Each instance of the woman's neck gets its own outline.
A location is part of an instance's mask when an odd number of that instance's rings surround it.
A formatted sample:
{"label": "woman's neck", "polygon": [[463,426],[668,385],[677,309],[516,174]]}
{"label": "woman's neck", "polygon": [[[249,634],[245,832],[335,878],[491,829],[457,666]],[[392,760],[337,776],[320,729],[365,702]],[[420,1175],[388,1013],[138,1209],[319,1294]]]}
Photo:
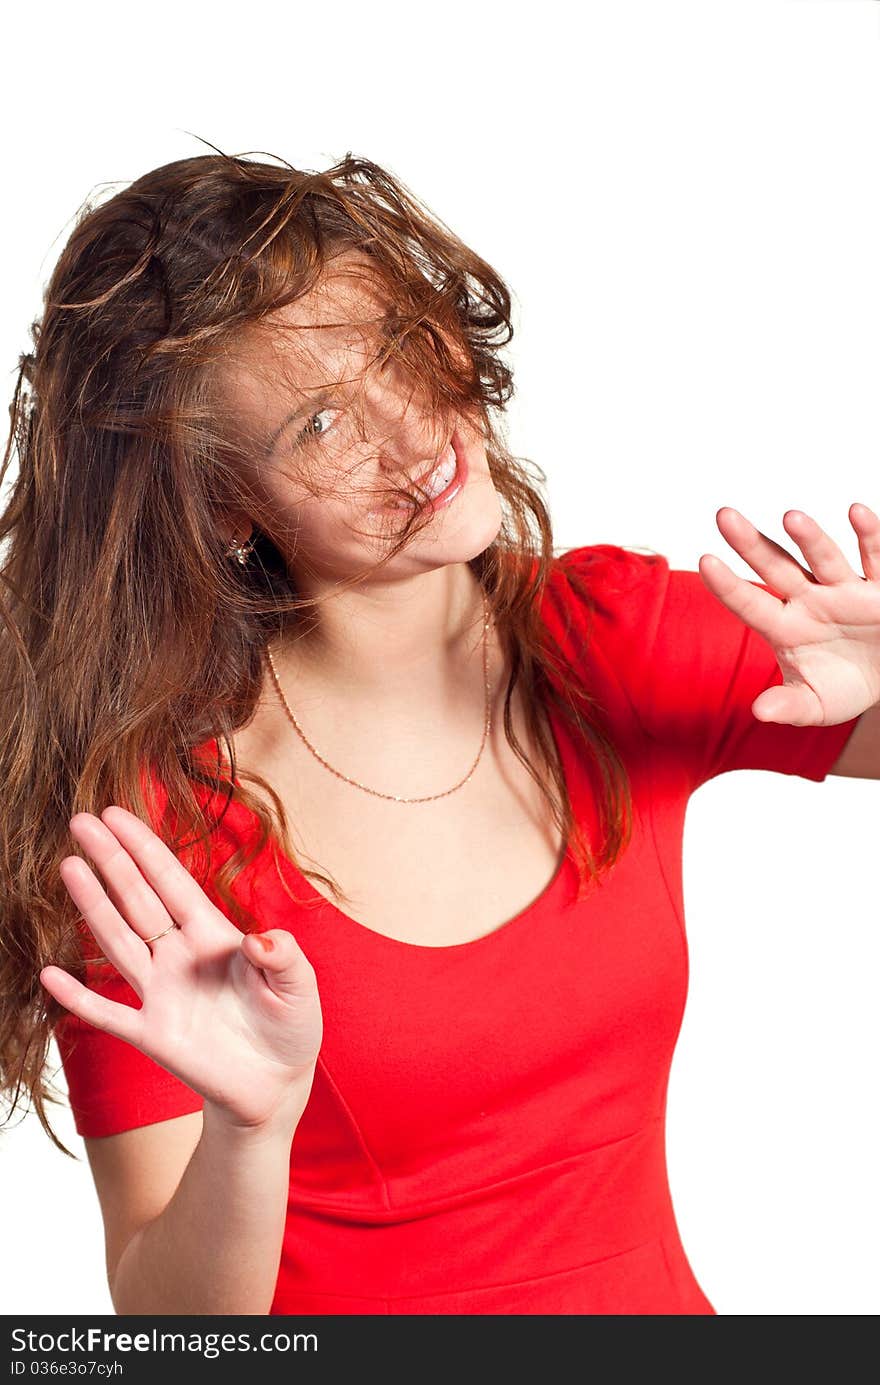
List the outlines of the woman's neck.
{"label": "woman's neck", "polygon": [[371,585],[321,595],[313,630],[278,640],[270,644],[274,665],[283,687],[297,687],[331,695],[335,691],[362,702],[376,702],[391,710],[413,705],[413,698],[430,705],[447,700],[464,678],[472,683],[474,663],[482,647],[484,611],[482,587],[466,562],[379,587]]}

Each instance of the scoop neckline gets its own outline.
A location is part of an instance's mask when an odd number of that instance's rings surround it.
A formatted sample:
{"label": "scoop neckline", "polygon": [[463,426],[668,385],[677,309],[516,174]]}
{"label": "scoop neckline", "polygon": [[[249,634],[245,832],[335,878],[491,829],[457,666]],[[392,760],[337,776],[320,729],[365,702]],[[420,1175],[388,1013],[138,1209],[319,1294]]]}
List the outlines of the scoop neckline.
{"label": "scoop neckline", "polygon": [[[566,845],[551,878],[534,899],[515,914],[485,934],[456,943],[436,945],[417,943],[387,935],[352,917],[318,890],[276,841],[263,848],[276,854],[279,868],[288,875],[300,894],[305,895],[306,903],[325,906],[332,918],[350,931],[356,930],[362,941],[374,940],[379,944],[416,953],[434,954],[441,956],[489,945],[496,939],[506,939],[549,905],[562,885],[571,855],[570,841]],[[567,789],[570,797],[572,788],[568,747],[565,735],[561,736],[556,710],[545,702],[545,709],[551,733],[560,761]],[[236,800],[230,800],[226,812],[235,811],[253,826],[257,815],[244,804]],[[219,748],[216,737],[206,744]],[[241,788],[238,778],[234,777],[232,783]]]}

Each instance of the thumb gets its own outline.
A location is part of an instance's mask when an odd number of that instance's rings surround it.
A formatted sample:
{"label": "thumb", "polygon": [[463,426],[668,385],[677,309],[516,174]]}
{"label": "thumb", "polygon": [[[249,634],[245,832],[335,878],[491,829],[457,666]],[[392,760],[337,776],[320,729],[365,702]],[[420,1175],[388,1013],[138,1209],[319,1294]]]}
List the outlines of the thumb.
{"label": "thumb", "polygon": [[283,929],[272,929],[261,932],[250,932],[245,935],[241,946],[246,959],[254,966],[262,971],[268,985],[279,995],[303,994],[313,982],[313,975],[311,966],[292,934]]}

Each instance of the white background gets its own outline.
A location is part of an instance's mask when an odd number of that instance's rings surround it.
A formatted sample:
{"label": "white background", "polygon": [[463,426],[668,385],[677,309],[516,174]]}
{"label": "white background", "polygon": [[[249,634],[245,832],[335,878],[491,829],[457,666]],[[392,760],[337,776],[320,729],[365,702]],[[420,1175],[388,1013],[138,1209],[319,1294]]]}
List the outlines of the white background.
{"label": "white background", "polygon": [[[514,292],[517,334],[509,351],[518,390],[509,411],[510,445],[543,467],[559,546],[607,542],[662,551],[674,567],[696,568],[701,553],[717,553],[741,576],[756,577],[715,528],[718,507],[732,505],[793,552],[780,520],[787,508],[805,509],[859,563],[847,507],[858,500],[880,512],[878,385],[880,378],[880,5],[868,0],[607,0],[577,6],[550,0],[528,9],[475,3],[244,7],[225,20],[214,5],[105,6],[87,2],[11,13],[4,21],[2,287],[0,354],[8,396],[42,288],[82,201],[103,183],[124,184],[157,164],[209,151],[196,135],[232,154],[267,150],[302,168],[327,168],[349,150],[385,165],[500,272]],[[877,876],[880,784],[830,776],[824,783],[748,770],[704,784],[691,801],[685,839],[685,895],[692,954],[691,997],[671,1076],[669,1169],[682,1238],[701,1284],[720,1314],[875,1314],[880,1307],[877,1082]],[[54,1121],[79,1163],[58,1154],[32,1114],[0,1130],[0,1312],[109,1313],[100,1216],[82,1144],[65,1110]]]}

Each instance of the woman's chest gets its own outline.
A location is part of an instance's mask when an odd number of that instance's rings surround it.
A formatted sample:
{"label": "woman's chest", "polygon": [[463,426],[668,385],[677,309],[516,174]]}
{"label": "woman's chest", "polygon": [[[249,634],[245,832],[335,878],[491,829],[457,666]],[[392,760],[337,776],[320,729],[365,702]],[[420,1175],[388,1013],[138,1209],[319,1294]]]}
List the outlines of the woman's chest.
{"label": "woman's chest", "polygon": [[444,1167],[440,1185],[475,1187],[621,1139],[661,1116],[669,1066],[684,1007],[686,976],[685,938],[661,878],[651,835],[639,833],[612,876],[577,900],[577,873],[570,857],[538,904],[492,933],[459,946],[410,947],[369,931],[330,909],[292,910],[273,894],[316,972],[324,1022],[324,1038],[313,1098],[297,1133],[298,1186],[304,1196],[340,1195],[326,1180],[328,1159],[346,1170],[344,1182],[369,1202],[375,1195],[376,1168],[395,1183],[395,1200],[433,1197],[439,1161]]}
{"label": "woman's chest", "polygon": [[[328,884],[309,874],[312,887],[357,923],[390,938],[433,948],[455,945],[488,935],[527,908],[546,890],[561,864],[564,845],[545,797],[507,741],[502,727],[495,722],[471,777],[451,793],[444,792],[466,776],[479,751],[479,739],[459,737],[445,745],[438,741],[418,767],[391,751],[377,758],[373,785],[385,793],[395,792],[395,770],[399,773],[401,797],[442,794],[428,802],[398,802],[369,793],[334,774],[313,755],[290,724],[279,729],[277,718],[273,726],[253,724],[235,736],[238,770],[255,770],[266,778],[281,799],[299,868],[329,874],[346,894],[337,900]],[[420,793],[408,786],[423,784]]]}
{"label": "woman's chest", "polygon": [[[680,887],[681,843],[686,795],[680,794],[656,817],[644,768],[633,762],[634,834],[613,870],[578,894],[577,869],[570,854],[546,889],[557,858],[543,856],[544,878],[518,873],[528,826],[549,818],[533,799],[531,818],[511,789],[478,801],[477,810],[428,837],[406,835],[399,816],[342,831],[337,820],[350,792],[370,810],[369,797],[342,783],[334,806],[316,791],[323,778],[309,780],[325,813],[303,813],[314,844],[326,822],[322,865],[339,869],[340,883],[352,892],[351,865],[359,836],[370,841],[367,881],[376,888],[374,917],[350,904],[333,908],[319,897],[315,909],[292,904],[283,884],[301,896],[303,881],[289,868],[256,871],[254,903],[262,915],[290,928],[315,968],[324,1016],[324,1042],[312,1100],[297,1133],[298,1174],[304,1195],[324,1195],[328,1154],[350,1165],[350,1183],[364,1179],[364,1198],[373,1196],[376,1165],[397,1175],[438,1158],[438,1149],[472,1152],[480,1166],[449,1170],[467,1186],[492,1176],[486,1141],[502,1156],[493,1176],[508,1176],[511,1162],[534,1165],[589,1146],[611,1142],[661,1116],[669,1065],[684,1006],[687,970]],[[581,823],[595,847],[601,839],[595,795],[588,792],[583,765],[562,735],[567,782]],[[484,858],[495,862],[495,884],[517,878],[518,894],[488,896]],[[277,768],[269,777],[291,815],[300,801],[301,788],[288,789]],[[432,806],[377,804],[414,815]],[[511,1133],[511,1111],[522,1114],[523,1130]],[[436,931],[432,942],[420,922],[425,914]],[[415,861],[414,869],[401,872],[399,859]],[[508,830],[485,832],[504,821]],[[462,878],[473,883],[457,893]]]}

